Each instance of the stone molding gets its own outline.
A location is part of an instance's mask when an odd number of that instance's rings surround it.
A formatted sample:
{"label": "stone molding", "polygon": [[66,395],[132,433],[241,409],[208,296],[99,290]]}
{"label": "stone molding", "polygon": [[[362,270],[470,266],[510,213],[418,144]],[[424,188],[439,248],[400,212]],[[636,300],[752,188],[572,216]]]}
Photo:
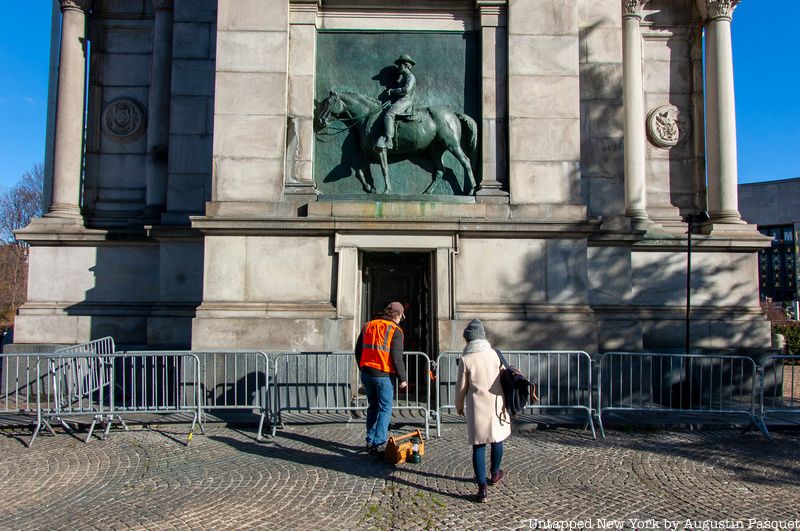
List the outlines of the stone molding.
{"label": "stone molding", "polygon": [[740,2],[740,0],[698,0],[698,6],[704,18],[711,20],[732,20],[733,12]]}
{"label": "stone molding", "polygon": [[62,12],[70,10],[75,10],[80,11],[87,14],[91,7],[92,0],[60,0],[60,8]]}
{"label": "stone molding", "polygon": [[174,10],[174,0],[152,0],[154,9],[157,10]]}
{"label": "stone molding", "polygon": [[480,23],[481,27],[507,27],[507,19],[508,5],[507,0],[476,0],[476,7],[480,16]]}
{"label": "stone molding", "polygon": [[663,149],[668,149],[674,147],[688,136],[687,131],[688,123],[681,119],[681,115],[680,111],[676,106],[667,104],[660,106],[651,110],[647,117],[646,123],[646,127],[648,138],[653,146]]}
{"label": "stone molding", "polygon": [[322,6],[322,0],[289,0],[290,24],[297,25],[305,24],[310,25],[316,25],[318,12]]}
{"label": "stone molding", "polygon": [[632,17],[641,19],[643,7],[647,0],[622,0],[622,11],[623,17]]}
{"label": "stone molding", "polygon": [[[383,0],[325,0],[319,10],[318,28],[328,30],[408,30],[408,19],[414,20],[416,30],[455,31],[474,31],[480,28],[480,13],[475,1],[459,0],[417,0],[413,2],[387,2]],[[291,0],[300,4],[299,0]]]}
{"label": "stone molding", "polygon": [[110,138],[116,142],[121,143],[129,143],[139,138],[146,130],[146,115],[144,110],[138,102],[129,98],[120,98],[113,101],[107,105],[103,112],[101,121],[103,132]]}

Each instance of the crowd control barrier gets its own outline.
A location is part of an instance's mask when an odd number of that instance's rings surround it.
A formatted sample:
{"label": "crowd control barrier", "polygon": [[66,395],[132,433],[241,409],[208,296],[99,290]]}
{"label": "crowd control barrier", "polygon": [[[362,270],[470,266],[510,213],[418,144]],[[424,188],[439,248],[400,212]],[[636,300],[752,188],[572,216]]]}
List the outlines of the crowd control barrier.
{"label": "crowd control barrier", "polygon": [[765,358],[760,369],[760,415],[765,425],[778,422],[794,424],[800,423],[800,356],[778,355],[773,355]]}
{"label": "crowd control barrier", "polygon": [[[0,413],[3,417],[3,422],[7,424],[26,424],[32,421],[36,413],[37,380],[39,376],[37,372],[37,363],[40,357],[53,354],[31,353],[0,353]],[[110,336],[93,341],[59,349],[53,352],[61,354],[76,353],[109,354],[114,352],[114,341]]]}
{"label": "crowd control barrier", "polygon": [[0,353],[0,415],[3,415],[5,421],[10,421],[15,424],[20,422],[20,420],[31,421],[36,413],[36,403],[37,387],[39,376],[37,372],[37,362],[41,354],[27,353]]}
{"label": "crowd control barrier", "polygon": [[[575,413],[585,420],[585,425],[591,428],[592,436],[596,438],[594,419],[598,420],[600,431],[604,433],[601,419],[595,409],[593,401],[593,363],[588,353],[581,351],[502,351],[509,364],[515,366],[536,386],[539,399],[537,403],[527,405],[524,412]],[[443,410],[455,411],[455,402],[459,360],[462,355],[460,351],[441,352],[437,361],[436,410],[437,436],[441,436],[441,419]]]}
{"label": "crowd control barrier", "polygon": [[90,440],[97,422],[105,423],[104,437],[108,435],[112,422],[116,419],[126,428],[123,417],[145,414],[191,413],[193,417],[188,438],[190,442],[195,427],[199,422],[201,431],[205,433],[202,421],[202,404],[199,385],[200,363],[196,355],[189,352],[125,352],[106,355],[62,353],[42,355],[37,364],[37,420],[29,447],[43,427],[54,434],[51,423],[55,420],[71,432],[67,419],[90,418],[91,422],[86,441]]}
{"label": "crowd control barrier", "polygon": [[[282,412],[346,413],[352,415],[367,410],[367,400],[361,389],[360,375],[353,352],[297,352],[280,354],[275,359],[274,400],[278,423],[283,424]],[[405,352],[404,359],[408,372],[408,387],[402,390],[395,386],[394,412],[420,412],[424,418],[426,439],[429,435],[429,426],[431,407],[431,392],[429,381],[432,365],[427,355],[420,352]]]}
{"label": "crowd control barrier", "polygon": [[53,351],[58,354],[91,354],[104,355],[116,353],[115,343],[112,337],[108,336],[102,338],[83,343],[62,348]]}
{"label": "crowd control barrier", "polygon": [[271,362],[266,353],[259,351],[193,351],[200,361],[200,376],[199,383],[203,414],[213,410],[239,410],[250,411],[257,410],[260,415],[256,440],[262,440],[265,420],[269,416],[269,423],[274,437],[276,425],[270,405],[270,396]]}
{"label": "crowd control barrier", "polygon": [[[710,416],[720,419],[733,416],[745,416],[769,438],[769,434],[760,418],[757,405],[757,399],[759,386],[756,365],[751,358],[739,356],[615,352],[602,355],[599,362],[598,408],[600,416],[613,412],[642,413],[672,413],[676,419],[688,414]],[[668,423],[669,417],[664,415],[663,420]]]}

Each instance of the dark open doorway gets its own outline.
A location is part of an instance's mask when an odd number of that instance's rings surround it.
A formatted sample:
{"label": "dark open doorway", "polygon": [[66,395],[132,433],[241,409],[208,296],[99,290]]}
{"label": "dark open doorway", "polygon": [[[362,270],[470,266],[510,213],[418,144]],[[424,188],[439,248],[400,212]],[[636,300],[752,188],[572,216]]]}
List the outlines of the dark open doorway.
{"label": "dark open doorway", "polygon": [[426,353],[432,360],[435,356],[433,349],[435,344],[435,324],[433,308],[432,261],[432,253],[410,253],[364,252],[362,267],[363,274],[362,323],[378,315],[389,302],[398,301],[404,305],[406,318],[401,324],[405,339],[404,351],[418,351]]}

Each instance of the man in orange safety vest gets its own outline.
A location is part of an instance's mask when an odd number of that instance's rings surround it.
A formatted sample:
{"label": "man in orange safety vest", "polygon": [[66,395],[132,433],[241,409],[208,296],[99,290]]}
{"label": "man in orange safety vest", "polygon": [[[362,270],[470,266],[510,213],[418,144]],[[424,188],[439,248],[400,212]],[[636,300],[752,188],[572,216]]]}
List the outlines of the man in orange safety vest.
{"label": "man in orange safety vest", "polygon": [[392,302],[383,311],[381,316],[366,323],[362,328],[355,347],[355,356],[360,369],[361,381],[365,389],[368,401],[366,424],[366,444],[368,452],[377,455],[382,454],[388,438],[388,430],[391,417],[394,390],[391,377],[396,375],[399,381],[399,389],[407,389],[406,369],[403,360],[403,350],[404,336],[399,324],[404,318],[404,306],[398,302]]}

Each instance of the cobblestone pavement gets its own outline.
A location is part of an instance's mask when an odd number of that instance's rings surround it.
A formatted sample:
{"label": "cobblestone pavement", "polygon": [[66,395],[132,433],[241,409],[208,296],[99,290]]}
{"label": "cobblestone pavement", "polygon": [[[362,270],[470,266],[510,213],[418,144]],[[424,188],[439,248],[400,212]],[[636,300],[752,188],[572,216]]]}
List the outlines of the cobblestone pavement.
{"label": "cobblestone pavement", "polygon": [[207,425],[207,436],[196,435],[188,447],[184,445],[186,425],[169,425],[112,432],[108,440],[86,444],[66,434],[40,436],[30,450],[22,445],[28,434],[4,431],[0,439],[0,527],[5,529],[116,528],[151,529],[226,528],[314,529],[529,528],[547,519],[599,529],[603,519],[617,521],[626,528],[685,529],[689,518],[700,530],[720,520],[748,527],[749,520],[787,522],[797,518],[800,498],[800,431],[775,432],[771,443],[756,432],[720,431],[657,431],[629,432],[608,430],[606,440],[593,440],[588,432],[571,429],[521,431],[507,441],[504,463],[507,476],[499,486],[491,487],[488,504],[471,501],[476,489],[473,478],[464,424],[445,424],[442,438],[431,438],[422,464],[390,466],[362,452],[363,423],[318,425],[289,425],[274,438],[256,442],[251,431],[231,429],[221,424]]}

